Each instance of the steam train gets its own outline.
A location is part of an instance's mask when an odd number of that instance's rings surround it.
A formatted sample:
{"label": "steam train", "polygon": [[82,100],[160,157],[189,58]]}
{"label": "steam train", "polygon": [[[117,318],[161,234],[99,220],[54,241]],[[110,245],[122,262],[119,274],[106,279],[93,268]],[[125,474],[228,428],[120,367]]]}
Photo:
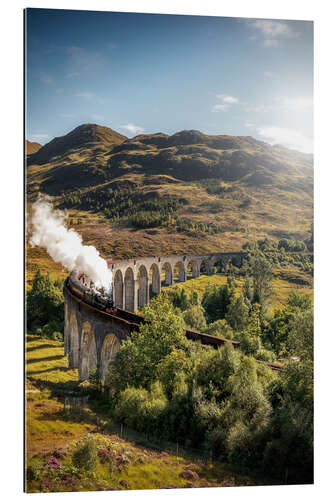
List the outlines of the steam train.
{"label": "steam train", "polygon": [[113,295],[113,290],[111,293],[107,293],[103,287],[97,289],[92,281],[87,281],[83,273],[77,273],[79,274],[72,273],[71,277],[68,280],[67,285],[70,289],[72,293],[78,297],[83,301],[98,309],[102,311],[110,314],[114,314],[117,312],[117,308],[114,306]]}

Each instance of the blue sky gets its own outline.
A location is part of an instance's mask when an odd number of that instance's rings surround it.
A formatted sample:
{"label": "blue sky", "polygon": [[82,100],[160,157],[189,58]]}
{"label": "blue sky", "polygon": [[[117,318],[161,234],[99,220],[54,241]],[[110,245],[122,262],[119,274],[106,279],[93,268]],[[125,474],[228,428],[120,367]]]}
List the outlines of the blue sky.
{"label": "blue sky", "polygon": [[27,139],[45,144],[54,137],[63,135],[82,123],[96,123],[107,126],[129,137],[142,133],[164,132],[170,134],[185,129],[196,129],[208,134],[249,135],[271,143],[278,143],[306,152],[312,152],[313,118],[313,24],[308,21],[289,21],[212,17],[36,9],[27,9],[27,87]]}

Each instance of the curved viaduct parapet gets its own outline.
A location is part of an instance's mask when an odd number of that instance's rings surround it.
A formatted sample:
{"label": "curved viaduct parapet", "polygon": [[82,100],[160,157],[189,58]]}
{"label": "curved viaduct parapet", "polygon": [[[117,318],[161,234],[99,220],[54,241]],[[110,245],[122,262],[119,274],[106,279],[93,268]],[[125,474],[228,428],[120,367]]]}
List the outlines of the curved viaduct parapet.
{"label": "curved viaduct parapet", "polygon": [[106,349],[104,343],[108,335],[113,335],[116,340],[113,345],[112,353],[114,354],[121,344],[123,340],[130,339],[131,332],[138,329],[138,325],[127,320],[101,311],[85,302],[83,297],[79,296],[82,286],[73,274],[66,280],[64,288],[65,316],[65,329],[64,350],[68,357],[69,368],[78,368],[80,381],[88,378],[90,374],[96,370],[102,380],[107,370],[107,365],[113,359],[111,354],[108,362],[106,362],[111,349]]}
{"label": "curved viaduct parapet", "polygon": [[[64,350],[68,357],[69,368],[78,368],[80,381],[88,378],[90,374],[96,370],[100,379],[105,380],[109,365],[113,360],[123,341],[131,338],[131,333],[139,328],[144,319],[132,312],[119,308],[115,314],[110,314],[98,309],[89,303],[89,293],[87,296],[87,290],[77,278],[76,273],[72,273],[67,279],[64,286],[65,319],[64,338]],[[216,348],[224,344],[226,340],[206,334],[186,330],[185,333],[188,339],[199,341],[204,344],[210,345]],[[126,300],[126,294],[132,293],[133,287],[138,293],[139,289],[132,283],[130,288],[126,287],[126,272],[133,282],[135,274],[132,267],[128,267],[125,272],[124,294],[125,304],[130,300],[128,296]],[[157,287],[157,280],[161,278],[160,270],[163,266],[163,262],[159,262],[160,266],[153,262],[150,266],[154,287]],[[144,291],[147,291],[147,282],[148,272],[142,271]],[[239,347],[239,342],[232,342],[234,347]],[[174,266],[180,261],[176,256]],[[186,263],[181,269],[187,269]]]}

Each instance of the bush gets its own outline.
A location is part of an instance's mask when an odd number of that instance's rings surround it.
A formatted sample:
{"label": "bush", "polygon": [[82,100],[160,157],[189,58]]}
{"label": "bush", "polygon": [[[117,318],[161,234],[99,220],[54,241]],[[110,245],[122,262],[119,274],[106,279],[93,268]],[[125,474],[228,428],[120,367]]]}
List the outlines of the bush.
{"label": "bush", "polygon": [[48,323],[44,325],[41,329],[37,330],[40,331],[40,335],[45,338],[62,341],[63,339],[63,333],[59,330],[63,330],[62,326],[62,322],[61,322],[53,320]]}
{"label": "bush", "polygon": [[200,331],[204,330],[206,326],[206,321],[203,308],[199,305],[194,305],[185,310],[184,314],[183,312],[183,317],[186,324],[189,328],[193,328]]}
{"label": "bush", "polygon": [[[49,275],[44,275],[38,270],[34,278],[31,289],[27,292],[27,325],[29,329],[41,327],[48,323],[54,321],[58,323],[64,320],[64,302],[61,283],[56,281],[52,281]],[[60,328],[56,328],[53,330],[57,330]]]}
{"label": "bush", "polygon": [[263,361],[270,362],[272,362],[276,360],[276,357],[272,351],[265,349],[259,349],[256,354],[256,359]]}
{"label": "bush", "polygon": [[240,334],[238,338],[240,343],[240,347],[243,352],[248,355],[250,355],[256,357],[257,353],[261,348],[261,341],[259,337],[250,335],[248,332],[244,332]]}
{"label": "bush", "polygon": [[166,407],[167,403],[167,399],[163,391],[161,383],[158,380],[151,385],[150,391],[139,388],[129,387],[121,393],[117,404],[115,408],[115,417],[126,425],[133,427],[141,431],[148,431],[153,433],[157,432],[159,419]]}
{"label": "bush", "polygon": [[229,287],[225,285],[220,286],[212,285],[208,285],[205,290],[203,295],[202,302],[208,322],[213,322],[220,319],[224,319],[226,314],[233,295],[233,289],[229,289]]}
{"label": "bush", "polygon": [[82,445],[77,447],[72,456],[73,465],[79,469],[87,471],[95,471],[97,464],[97,449],[95,441],[92,437],[88,437],[83,441]]}
{"label": "bush", "polygon": [[233,330],[225,319],[221,320],[218,320],[213,322],[208,325],[205,331],[207,333],[210,335],[228,339],[232,339],[233,337]]}
{"label": "bush", "polygon": [[56,341],[63,341],[63,333],[62,333],[58,331],[54,331],[52,334],[52,339]]}
{"label": "bush", "polygon": [[37,462],[31,462],[27,465],[26,472],[26,480],[29,481],[33,481],[38,479],[40,472],[40,464]]}

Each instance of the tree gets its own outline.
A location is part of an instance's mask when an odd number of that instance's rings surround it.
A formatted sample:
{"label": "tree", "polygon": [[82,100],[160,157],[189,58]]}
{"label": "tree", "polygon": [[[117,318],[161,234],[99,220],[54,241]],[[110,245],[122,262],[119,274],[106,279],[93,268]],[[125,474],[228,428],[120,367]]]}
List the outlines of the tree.
{"label": "tree", "polygon": [[204,311],[202,307],[198,305],[193,305],[184,311],[183,316],[185,323],[191,328],[193,328],[200,331],[204,330],[206,326],[206,320],[204,315]]}
{"label": "tree", "polygon": [[167,404],[167,399],[163,391],[162,384],[158,381],[153,382],[148,390],[140,388],[128,387],[120,393],[115,409],[115,417],[120,421],[125,424],[136,428],[140,431],[151,432],[156,435],[159,428],[158,424]]}
{"label": "tree", "polygon": [[297,312],[292,319],[290,323],[290,330],[287,341],[288,346],[290,351],[293,355],[298,357],[302,360],[313,360],[313,350],[314,346],[313,329],[313,313],[312,308],[303,312]]}
{"label": "tree", "polygon": [[169,354],[175,349],[188,349],[188,341],[186,338],[184,330],[185,325],[181,314],[175,313],[174,309],[170,302],[165,300],[165,297],[159,295],[151,301],[150,305],[145,307],[143,312],[145,323],[141,323],[138,331],[134,331],[131,336],[132,340],[124,341],[114,361],[110,367],[110,372],[108,378],[113,389],[117,392],[124,389],[127,385],[140,386],[147,388],[150,386],[151,382],[157,379],[158,364]]}
{"label": "tree", "polygon": [[302,311],[308,310],[308,309],[312,308],[312,303],[311,299],[309,295],[302,294],[297,290],[293,290],[290,294],[287,300],[287,306],[291,309],[296,309],[296,308]]}
{"label": "tree", "polygon": [[233,337],[233,330],[225,319],[221,319],[223,320],[217,320],[212,323],[210,323],[207,327],[205,331],[209,334],[215,336],[228,339],[232,339]]}
{"label": "tree", "polygon": [[225,285],[219,286],[209,284],[206,288],[202,300],[202,306],[204,307],[206,315],[208,322],[212,322],[224,318],[232,296],[234,292]]}
{"label": "tree", "polygon": [[192,290],[191,293],[189,301],[191,305],[198,306],[200,305],[200,300],[198,292],[196,290]]}
{"label": "tree", "polygon": [[238,297],[234,296],[231,301],[228,307],[226,316],[225,317],[227,321],[234,331],[241,332],[246,328],[248,322],[249,316],[249,310],[242,296]]}
{"label": "tree", "polygon": [[183,312],[189,305],[189,299],[187,294],[184,288],[181,288],[181,290],[176,290],[173,296],[173,304],[175,308],[180,308]]}
{"label": "tree", "polygon": [[258,303],[265,307],[267,300],[272,293],[271,281],[273,276],[272,272],[271,265],[267,259],[263,256],[257,254],[252,261],[250,267],[252,276],[253,288],[253,303]]}
{"label": "tree", "polygon": [[[52,322],[61,323],[64,318],[64,301],[62,291],[50,278],[49,274],[43,275],[38,268],[31,287],[27,294],[27,325],[29,329],[34,328],[41,327],[48,323]],[[61,328],[60,324],[57,329]]]}
{"label": "tree", "polygon": [[273,393],[275,401],[274,416],[271,427],[271,431],[264,454],[264,465],[267,471],[273,471],[289,484],[300,483],[313,483],[313,361],[304,361],[306,362],[289,363],[279,378],[277,386],[277,396]]}
{"label": "tree", "polygon": [[[312,309],[312,303],[311,298],[307,295],[299,293],[299,291],[295,290],[288,296],[287,305],[284,309],[275,310],[273,317],[269,321],[268,330],[266,336],[267,339],[270,343],[276,355],[284,355],[288,348],[287,343],[288,337],[292,328],[295,323],[294,319],[296,314],[301,314]],[[289,344],[289,350],[291,347]]]}
{"label": "tree", "polygon": [[241,348],[246,354],[250,355],[255,356],[259,349],[261,349],[261,337],[260,312],[260,304],[255,303],[252,311],[249,317],[247,328],[239,335],[240,344]]}
{"label": "tree", "polygon": [[208,397],[214,396],[220,401],[230,394],[230,388],[228,384],[229,379],[238,370],[241,360],[241,353],[237,350],[233,348],[232,344],[229,342],[222,347],[216,350],[207,351],[203,349],[199,350],[192,358],[194,365],[193,377],[198,385],[202,387]]}
{"label": "tree", "polygon": [[186,354],[184,350],[178,349],[174,349],[168,355],[164,357],[158,365],[157,370],[159,378],[163,385],[165,391],[168,397],[171,397],[175,387],[175,382],[180,373],[184,373],[184,376],[189,373],[190,369],[190,359]]}
{"label": "tree", "polygon": [[222,425],[226,431],[225,444],[225,448],[230,460],[234,462],[252,463],[256,457],[256,447],[261,442],[258,438],[263,431],[267,429],[271,412],[271,406],[267,397],[265,396],[263,388],[257,377],[256,362],[250,358],[244,358],[234,375],[230,379],[231,393],[224,407],[222,419]]}
{"label": "tree", "polygon": [[247,274],[244,281],[243,290],[243,294],[245,302],[248,307],[251,305],[253,298],[253,294],[251,280],[249,276]]}
{"label": "tree", "polygon": [[254,304],[253,309],[249,317],[248,324],[246,329],[247,333],[253,337],[259,338],[261,337],[261,333],[260,314],[260,305],[258,304]]}

